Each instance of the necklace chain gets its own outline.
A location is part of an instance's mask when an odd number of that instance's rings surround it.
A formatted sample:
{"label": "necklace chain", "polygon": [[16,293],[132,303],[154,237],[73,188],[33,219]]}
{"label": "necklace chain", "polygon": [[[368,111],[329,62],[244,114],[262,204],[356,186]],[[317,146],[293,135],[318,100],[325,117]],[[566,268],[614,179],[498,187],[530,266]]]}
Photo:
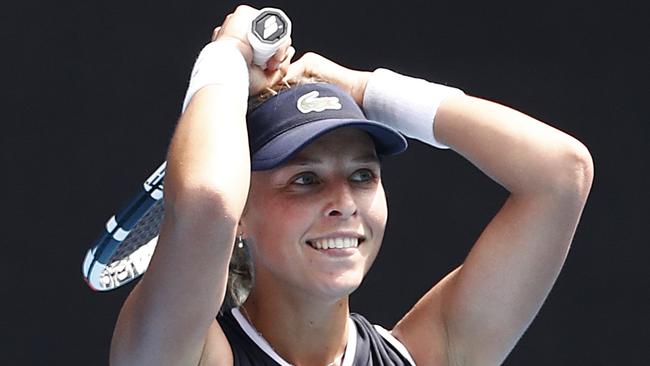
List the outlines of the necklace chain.
{"label": "necklace chain", "polygon": [[[242,310],[241,312],[256,332],[268,345],[277,354],[277,352],[272,346],[266,339],[261,332],[257,329],[248,313],[243,305],[242,305],[238,308]],[[336,366],[337,364],[337,359],[341,362],[345,354],[345,350],[341,355],[337,357],[331,362],[324,366]]]}

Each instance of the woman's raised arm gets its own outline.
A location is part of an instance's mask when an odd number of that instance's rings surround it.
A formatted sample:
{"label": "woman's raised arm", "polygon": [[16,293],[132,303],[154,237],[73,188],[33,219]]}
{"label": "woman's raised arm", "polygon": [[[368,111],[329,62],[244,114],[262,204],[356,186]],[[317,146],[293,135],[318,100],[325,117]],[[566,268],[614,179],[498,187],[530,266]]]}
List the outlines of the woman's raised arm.
{"label": "woman's raised arm", "polygon": [[[252,51],[246,39],[246,33],[257,10],[241,5],[235,12],[227,17],[221,28],[215,28],[214,41],[201,52],[192,74],[185,110],[180,119],[169,148],[164,197],[165,214],[156,250],[146,273],[127,299],[119,315],[111,346],[111,364],[161,365],[198,364],[202,357],[215,357],[226,365],[232,363],[230,347],[214,319],[224,298],[228,273],[228,267],[238,223],[247,198],[250,176],[250,161],[245,117],[249,92],[256,93],[263,87],[279,81],[290,61],[290,57],[275,70],[264,71],[251,65]],[[273,61],[282,60],[290,48],[288,44],[277,52]]]}
{"label": "woman's raised arm", "polygon": [[[510,195],[505,204],[484,230],[462,265],[450,274],[425,295],[394,329],[394,333],[408,345],[421,365],[437,364],[431,361],[444,354],[449,364],[476,365],[497,365],[503,361],[536,315],[557,277],[564,262],[589,192],[593,177],[593,164],[588,150],[577,140],[562,132],[513,109],[486,100],[457,94],[443,100],[435,116],[435,139],[452,148],[509,191]],[[433,334],[443,335],[445,352],[427,342]],[[453,243],[430,243],[437,245],[453,245]],[[432,189],[430,194],[441,194]]]}
{"label": "woman's raised arm", "polygon": [[[300,75],[316,76],[337,84],[352,94],[359,104],[363,104],[369,117],[387,123],[407,135],[438,147],[446,145],[463,156],[511,193],[507,202],[485,229],[462,265],[433,287],[393,329],[393,333],[408,347],[418,365],[496,365],[502,362],[538,312],[557,277],[565,259],[589,192],[593,177],[593,164],[587,148],[576,139],[527,115],[496,103],[462,94],[457,90],[381,70],[371,73],[347,69],[316,54],[308,54],[289,67],[288,78]],[[432,187],[429,195],[443,194]],[[455,243],[429,243],[437,246]]]}

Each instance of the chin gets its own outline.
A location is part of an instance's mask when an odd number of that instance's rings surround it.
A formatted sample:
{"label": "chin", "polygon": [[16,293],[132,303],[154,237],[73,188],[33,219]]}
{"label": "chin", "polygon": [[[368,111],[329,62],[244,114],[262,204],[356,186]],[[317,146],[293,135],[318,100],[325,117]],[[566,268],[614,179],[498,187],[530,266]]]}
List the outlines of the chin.
{"label": "chin", "polygon": [[323,297],[332,301],[337,301],[342,298],[346,297],[353,293],[360,285],[363,279],[363,274],[355,271],[334,276],[328,276],[327,280],[318,280],[316,285],[313,288],[317,290],[319,297]]}

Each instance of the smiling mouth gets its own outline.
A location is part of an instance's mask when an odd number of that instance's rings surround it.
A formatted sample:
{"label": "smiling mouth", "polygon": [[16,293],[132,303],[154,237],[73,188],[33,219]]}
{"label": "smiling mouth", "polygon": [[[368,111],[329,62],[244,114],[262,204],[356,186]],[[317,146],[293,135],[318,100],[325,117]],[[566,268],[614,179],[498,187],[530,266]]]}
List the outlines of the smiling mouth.
{"label": "smiling mouth", "polygon": [[312,248],[322,250],[332,249],[336,249],[357,248],[366,238],[348,237],[338,237],[336,238],[324,238],[312,240],[307,240],[307,244],[311,246]]}

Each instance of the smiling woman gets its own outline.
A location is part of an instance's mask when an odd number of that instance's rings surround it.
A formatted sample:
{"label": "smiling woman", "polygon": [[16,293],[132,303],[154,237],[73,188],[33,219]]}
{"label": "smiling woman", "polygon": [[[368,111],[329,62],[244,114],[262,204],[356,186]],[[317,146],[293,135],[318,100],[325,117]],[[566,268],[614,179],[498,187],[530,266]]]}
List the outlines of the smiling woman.
{"label": "smiling woman", "polygon": [[[464,95],[460,90],[378,69],[372,73],[347,69],[311,52],[293,63],[290,42],[279,48],[264,69],[252,63],[252,50],[245,33],[258,11],[242,5],[215,30],[213,40],[198,57],[186,99],[187,107],[180,119],[169,149],[164,201],[165,213],[156,250],[145,275],[128,297],[120,312],[111,347],[112,364],[163,365],[325,365],[329,366],[420,365],[499,365],[507,356],[541,307],[563,264],[591,186],[593,170],[590,154],[579,141],[537,120],[499,104]],[[508,199],[473,246],[464,263],[441,280],[432,278],[432,287],[390,331],[372,324],[362,316],[350,312],[349,295],[359,286],[381,248],[388,212],[381,176],[381,157],[400,153],[407,148],[405,136],[458,153],[511,193]],[[306,77],[315,77],[326,82],[300,84],[270,93],[247,109],[248,96]],[[210,82],[201,85],[202,73],[210,73]],[[252,266],[241,264],[248,257]]]}
{"label": "smiling woman", "polygon": [[[358,196],[359,192],[372,195],[374,199],[382,199],[378,204],[383,206],[371,208],[387,210],[380,179],[381,167],[373,136],[358,127],[368,128],[376,125],[353,117],[349,120],[335,118],[318,131],[311,131],[307,138],[315,140],[294,155],[287,161],[277,168],[252,172],[248,202],[241,221],[253,221],[261,233],[242,229],[230,261],[228,286],[222,312],[242,305],[249,293],[254,282],[254,269],[263,270],[264,266],[253,265],[251,248],[255,258],[269,258],[262,253],[265,247],[259,247],[259,241],[272,243],[287,241],[262,228],[266,224],[280,235],[292,232],[276,226],[276,221],[268,220],[268,216],[285,219],[278,221],[291,224],[290,229],[296,230],[300,221],[309,220],[308,211],[300,212],[289,218],[290,208],[300,203],[300,208],[307,208],[309,203],[337,185],[348,186],[352,194]],[[275,119],[279,116],[276,105],[288,105],[290,113],[298,114],[296,110],[306,115],[312,112],[320,113],[319,119],[324,121],[331,116],[326,110],[341,110],[341,100],[333,94],[334,87],[312,78],[303,77],[286,84],[282,83],[260,96],[254,97],[249,101],[248,114],[253,115],[254,110],[271,95],[283,94],[273,107],[273,112],[265,116],[264,123],[249,125],[249,137],[274,134],[264,130],[271,128],[288,129],[288,125],[279,125]],[[331,257],[345,257],[360,251],[355,249],[366,240],[365,228],[336,229],[304,239],[303,243]],[[344,100],[343,105],[354,108],[355,104],[343,91],[336,91]],[[337,209],[327,214],[334,217],[349,215],[345,209]],[[301,140],[296,140],[285,147],[290,150],[300,146]],[[303,119],[293,116],[287,120],[299,126]],[[316,95],[324,91],[330,96],[322,98],[325,102],[320,102]],[[271,254],[278,253],[282,249],[272,248],[265,249]],[[297,97],[296,103],[288,103],[285,99]],[[288,254],[284,258],[290,260],[298,257]],[[311,213],[313,222],[317,219],[318,213]],[[393,143],[400,144],[402,139],[398,136]],[[377,135],[375,139],[380,139],[385,135]],[[385,215],[380,224],[385,225]],[[310,98],[310,103],[305,103],[306,98]],[[343,127],[344,123],[354,127]],[[335,117],[342,115],[338,111]],[[383,228],[377,232],[383,234]]]}
{"label": "smiling woman", "polygon": [[[243,232],[250,234],[256,271],[259,278],[258,283],[275,281],[267,284],[269,289],[276,290],[283,287],[301,288],[303,298],[311,297],[316,302],[342,298],[356,289],[372,263],[380,247],[387,216],[386,201],[380,179],[380,169],[377,159],[366,161],[367,156],[375,156],[374,143],[367,133],[355,128],[340,128],[321,137],[296,154],[295,160],[273,170],[253,173],[248,204],[241,221]],[[251,294],[250,305],[257,303],[257,287]]]}

